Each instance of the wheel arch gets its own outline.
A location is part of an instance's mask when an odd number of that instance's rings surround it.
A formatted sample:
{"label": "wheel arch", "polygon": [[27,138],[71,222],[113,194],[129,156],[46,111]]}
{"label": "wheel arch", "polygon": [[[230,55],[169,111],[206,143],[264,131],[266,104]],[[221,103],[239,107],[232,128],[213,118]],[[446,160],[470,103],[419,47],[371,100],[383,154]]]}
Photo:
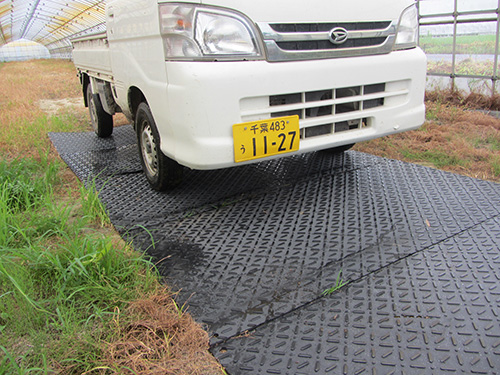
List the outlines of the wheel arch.
{"label": "wheel arch", "polygon": [[88,75],[84,73],[82,73],[80,77],[80,79],[82,87],[82,92],[84,100],[84,103],[85,107],[88,107],[87,92],[87,88],[89,84],[90,86],[90,79]]}
{"label": "wheel arch", "polygon": [[129,88],[128,93],[128,105],[132,118],[133,119],[135,123],[135,118],[138,106],[143,102],[147,103],[147,100],[145,96],[141,90],[137,87],[133,86]]}

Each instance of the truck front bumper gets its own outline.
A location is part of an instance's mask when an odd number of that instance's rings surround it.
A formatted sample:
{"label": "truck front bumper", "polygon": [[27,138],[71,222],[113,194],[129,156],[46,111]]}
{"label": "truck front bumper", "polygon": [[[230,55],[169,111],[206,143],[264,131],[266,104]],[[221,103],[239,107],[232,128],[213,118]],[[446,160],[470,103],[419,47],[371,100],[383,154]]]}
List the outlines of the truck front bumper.
{"label": "truck front bumper", "polygon": [[262,159],[235,164],[232,131],[233,124],[261,120],[281,115],[298,114],[301,136],[299,153],[307,152],[359,142],[420,127],[425,117],[424,99],[426,67],[426,55],[418,48],[383,55],[336,59],[277,63],[262,61],[218,62],[166,62],[168,84],[165,98],[153,98],[154,112],[161,138],[161,148],[164,153],[184,165],[194,169],[214,169],[254,162]]}

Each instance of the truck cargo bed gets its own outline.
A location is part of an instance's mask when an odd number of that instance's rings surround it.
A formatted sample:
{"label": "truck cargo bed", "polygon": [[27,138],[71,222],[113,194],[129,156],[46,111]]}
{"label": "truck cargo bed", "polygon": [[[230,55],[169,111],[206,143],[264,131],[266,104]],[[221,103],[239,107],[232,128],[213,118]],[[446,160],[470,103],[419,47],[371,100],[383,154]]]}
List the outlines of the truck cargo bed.
{"label": "truck cargo bed", "polygon": [[108,81],[112,81],[112,73],[110,53],[106,32],[102,32],[102,33],[90,35],[78,38],[72,40],[73,48],[73,60],[75,65],[79,70],[87,73],[88,75]]}

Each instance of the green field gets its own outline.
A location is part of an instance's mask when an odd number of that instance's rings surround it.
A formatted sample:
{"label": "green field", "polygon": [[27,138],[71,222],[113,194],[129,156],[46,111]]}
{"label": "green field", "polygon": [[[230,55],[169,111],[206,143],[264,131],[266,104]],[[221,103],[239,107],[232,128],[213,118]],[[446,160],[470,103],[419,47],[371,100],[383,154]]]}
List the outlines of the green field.
{"label": "green field", "polygon": [[[456,37],[456,53],[463,54],[495,54],[496,39],[496,35],[462,35]],[[428,54],[451,54],[453,51],[453,37],[449,36],[445,37],[433,36],[421,36],[419,42],[420,47]]]}

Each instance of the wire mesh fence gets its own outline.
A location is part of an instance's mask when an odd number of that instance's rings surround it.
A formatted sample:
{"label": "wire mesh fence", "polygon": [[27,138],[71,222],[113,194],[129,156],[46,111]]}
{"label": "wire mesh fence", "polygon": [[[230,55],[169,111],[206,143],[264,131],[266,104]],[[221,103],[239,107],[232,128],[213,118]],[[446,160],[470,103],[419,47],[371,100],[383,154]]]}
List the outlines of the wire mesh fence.
{"label": "wire mesh fence", "polygon": [[499,93],[499,62],[498,58],[499,48],[500,20],[500,0],[417,0],[420,20],[420,33],[419,44],[428,57],[428,89],[441,88],[492,95]]}

